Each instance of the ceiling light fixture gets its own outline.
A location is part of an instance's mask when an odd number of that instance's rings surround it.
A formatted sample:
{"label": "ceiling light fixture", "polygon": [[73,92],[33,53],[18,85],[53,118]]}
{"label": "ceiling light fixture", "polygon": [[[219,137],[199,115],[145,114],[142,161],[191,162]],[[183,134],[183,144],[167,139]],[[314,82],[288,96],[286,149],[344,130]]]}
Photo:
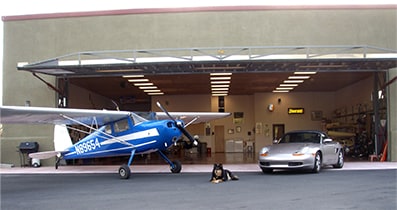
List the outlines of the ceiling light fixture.
{"label": "ceiling light fixture", "polygon": [[126,78],[142,78],[145,76],[143,75],[124,75],[121,77]]}
{"label": "ceiling light fixture", "polygon": [[317,72],[308,71],[306,72],[294,72],[295,75],[310,75],[317,74]]}
{"label": "ceiling light fixture", "polygon": [[292,84],[281,84],[278,86],[283,87],[297,87],[298,85],[299,84],[294,84],[290,83]]}
{"label": "ceiling light fixture", "polygon": [[230,81],[211,81],[211,84],[230,84]]}
{"label": "ceiling light fixture", "polygon": [[292,90],[295,88],[291,87],[277,87],[276,90]]}
{"label": "ceiling light fixture", "polygon": [[290,76],[287,78],[291,80],[294,79],[308,79],[311,77],[309,76]]}
{"label": "ceiling light fixture", "polygon": [[210,73],[210,76],[230,76],[233,74],[231,73]]}
{"label": "ceiling light fixture", "polygon": [[153,86],[153,83],[134,83],[134,86]]}
{"label": "ceiling light fixture", "polygon": [[148,79],[128,79],[128,82],[134,83],[137,82],[147,82],[150,80]]}
{"label": "ceiling light fixture", "polygon": [[302,83],[305,81],[303,80],[284,80],[283,83]]}
{"label": "ceiling light fixture", "polygon": [[210,80],[229,80],[232,78],[230,77],[210,77]]}
{"label": "ceiling light fixture", "polygon": [[158,87],[156,86],[139,86],[139,89],[144,89],[142,90],[147,89],[158,89]]}

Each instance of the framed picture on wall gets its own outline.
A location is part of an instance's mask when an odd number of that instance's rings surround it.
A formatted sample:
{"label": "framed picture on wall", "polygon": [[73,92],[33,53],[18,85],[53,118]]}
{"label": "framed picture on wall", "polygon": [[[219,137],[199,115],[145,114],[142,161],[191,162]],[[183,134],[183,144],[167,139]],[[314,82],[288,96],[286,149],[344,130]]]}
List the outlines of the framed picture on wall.
{"label": "framed picture on wall", "polygon": [[236,132],[239,133],[241,132],[241,126],[237,126],[236,128]]}

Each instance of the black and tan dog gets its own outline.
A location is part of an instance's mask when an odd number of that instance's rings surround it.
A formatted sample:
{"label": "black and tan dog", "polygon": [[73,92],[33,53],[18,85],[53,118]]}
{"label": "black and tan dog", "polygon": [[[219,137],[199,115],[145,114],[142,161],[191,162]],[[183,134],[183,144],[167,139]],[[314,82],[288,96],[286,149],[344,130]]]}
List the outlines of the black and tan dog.
{"label": "black and tan dog", "polygon": [[230,171],[226,169],[224,169],[222,164],[214,164],[214,166],[212,172],[212,176],[210,181],[213,183],[219,183],[230,180],[239,180],[238,176],[235,175]]}

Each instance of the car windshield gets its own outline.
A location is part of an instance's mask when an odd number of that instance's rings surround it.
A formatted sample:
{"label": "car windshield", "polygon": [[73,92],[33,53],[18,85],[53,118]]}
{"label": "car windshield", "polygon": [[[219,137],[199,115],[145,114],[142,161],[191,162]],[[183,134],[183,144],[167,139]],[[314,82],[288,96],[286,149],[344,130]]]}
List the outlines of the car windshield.
{"label": "car windshield", "polygon": [[298,133],[288,133],[282,137],[282,139],[278,142],[281,143],[320,143],[321,138],[320,134],[316,133],[304,132],[300,132]]}

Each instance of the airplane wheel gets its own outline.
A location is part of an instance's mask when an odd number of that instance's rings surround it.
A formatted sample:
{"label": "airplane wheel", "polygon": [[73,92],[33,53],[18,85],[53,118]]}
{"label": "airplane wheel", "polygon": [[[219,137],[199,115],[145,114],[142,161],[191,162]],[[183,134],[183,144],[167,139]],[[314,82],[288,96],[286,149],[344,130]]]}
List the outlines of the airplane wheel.
{"label": "airplane wheel", "polygon": [[121,166],[118,171],[121,179],[127,179],[129,178],[131,173],[130,170],[129,166],[125,164]]}
{"label": "airplane wheel", "polygon": [[172,164],[173,162],[173,166],[171,166],[171,172],[174,173],[180,173],[181,169],[182,169],[182,165],[181,165],[180,161],[173,161]]}

